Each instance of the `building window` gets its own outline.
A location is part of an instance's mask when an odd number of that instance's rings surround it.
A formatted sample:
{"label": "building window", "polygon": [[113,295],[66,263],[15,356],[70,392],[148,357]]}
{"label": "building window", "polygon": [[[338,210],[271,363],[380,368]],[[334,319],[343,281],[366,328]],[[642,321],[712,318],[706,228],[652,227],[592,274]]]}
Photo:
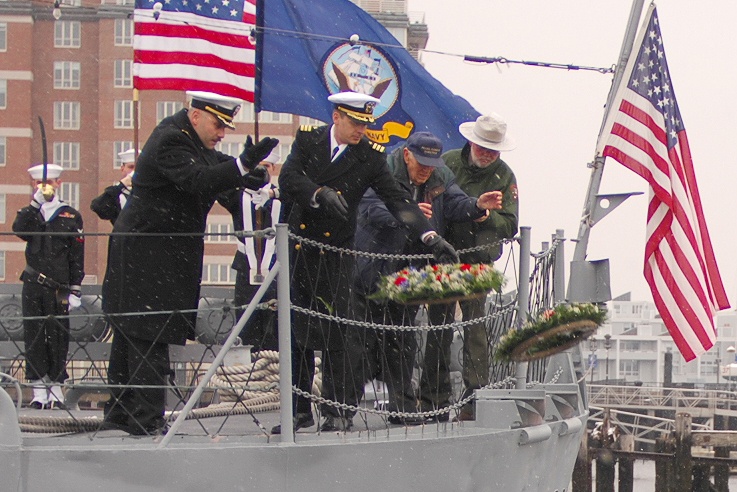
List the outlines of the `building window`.
{"label": "building window", "polygon": [[234,243],[237,241],[235,237],[232,223],[224,223],[220,224],[216,223],[208,223],[206,230],[207,234],[205,237],[205,242],[210,243]]}
{"label": "building window", "polygon": [[130,19],[115,19],[114,36],[114,44],[117,46],[132,46],[133,42],[133,21]]}
{"label": "building window", "polygon": [[79,210],[79,205],[80,201],[79,190],[80,188],[79,183],[66,182],[62,182],[60,187],[59,194],[60,199],[64,201],[72,207]]}
{"label": "building window", "polygon": [[6,270],[5,251],[0,251],[0,280],[5,280],[6,274]]}
{"label": "building window", "polygon": [[620,360],[619,367],[620,371],[620,375],[624,377],[640,377],[640,362],[633,360]]}
{"label": "building window", "polygon": [[217,144],[216,149],[221,152],[228,155],[235,157],[239,156],[242,151],[243,147],[243,143],[239,142],[222,142]]}
{"label": "building window", "polygon": [[299,116],[299,121],[300,125],[304,125],[321,126],[325,125],[325,123],[321,121],[316,119],[303,116]]}
{"label": "building window", "polygon": [[0,109],[6,109],[7,105],[7,80],[3,79],[0,79]]}
{"label": "building window", "polygon": [[114,141],[113,151],[114,153],[113,158],[114,168],[118,169],[122,164],[119,154],[130,149],[134,147],[132,141]]}
{"label": "building window", "polygon": [[259,121],[265,123],[292,123],[292,115],[287,113],[276,113],[267,111],[263,111],[259,113]]}
{"label": "building window", "polygon": [[6,137],[4,136],[0,136],[0,167],[4,167],[6,164]]}
{"label": "building window", "polygon": [[55,142],[53,149],[53,162],[61,166],[66,170],[79,170],[80,166],[80,142]]}
{"label": "building window", "polygon": [[80,103],[72,101],[56,101],[54,104],[54,129],[78,130],[80,127]]}
{"label": "building window", "polygon": [[0,193],[0,223],[6,223],[6,196],[8,196],[4,193]]}
{"label": "building window", "polygon": [[254,105],[251,103],[243,103],[237,114],[233,118],[235,122],[254,122]]}
{"label": "building window", "polygon": [[234,283],[236,274],[235,270],[233,270],[227,262],[223,264],[206,264],[203,266],[202,279],[202,283],[213,284],[230,284]]}
{"label": "building window", "polygon": [[174,114],[183,108],[183,103],[179,101],[161,101],[157,103],[157,121],[160,121],[165,118]]}
{"label": "building window", "polygon": [[133,1],[135,0],[116,0],[116,5],[122,5],[129,6],[133,6],[135,2]]}
{"label": "building window", "polygon": [[79,48],[81,45],[81,22],[77,21],[55,21],[55,29],[54,46],[58,48]]}
{"label": "building window", "polygon": [[5,23],[0,23],[0,51],[4,52],[7,51],[7,24]]}
{"label": "building window", "polygon": [[54,89],[80,89],[80,78],[81,66],[79,62],[63,61],[54,62]]}
{"label": "building window", "polygon": [[119,88],[128,88],[132,87],[132,72],[133,60],[115,60],[114,71],[114,87]]}
{"label": "building window", "polygon": [[638,352],[642,350],[640,341],[620,340],[620,347],[621,351],[626,352]]}
{"label": "building window", "polygon": [[133,101],[127,100],[115,100],[114,119],[114,128],[133,128]]}
{"label": "building window", "polygon": [[284,163],[287,157],[291,151],[291,144],[289,143],[280,143],[277,148],[280,154],[279,158],[276,163],[276,164],[280,164]]}

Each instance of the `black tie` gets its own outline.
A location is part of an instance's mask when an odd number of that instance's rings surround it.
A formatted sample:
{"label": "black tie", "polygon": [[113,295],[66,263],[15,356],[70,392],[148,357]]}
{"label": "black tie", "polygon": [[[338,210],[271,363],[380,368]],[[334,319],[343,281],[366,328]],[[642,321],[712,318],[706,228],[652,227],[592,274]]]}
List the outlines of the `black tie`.
{"label": "black tie", "polygon": [[339,150],[339,146],[336,146],[335,148],[334,146],[331,157],[331,162],[334,159]]}

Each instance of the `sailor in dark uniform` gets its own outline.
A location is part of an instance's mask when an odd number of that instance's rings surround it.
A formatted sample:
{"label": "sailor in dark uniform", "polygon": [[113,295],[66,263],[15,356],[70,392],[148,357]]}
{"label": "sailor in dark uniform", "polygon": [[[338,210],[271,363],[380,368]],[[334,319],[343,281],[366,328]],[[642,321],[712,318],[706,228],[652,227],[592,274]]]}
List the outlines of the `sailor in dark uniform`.
{"label": "sailor in dark uniform", "polygon": [[[270,182],[257,190],[241,188],[221,194],[217,201],[232,214],[234,231],[251,231],[261,230],[271,227],[279,222],[282,206],[278,187]],[[269,270],[275,263],[275,238],[238,237],[237,250],[231,266],[237,272],[234,293],[234,305],[243,306],[250,302],[260,286]],[[260,309],[255,311],[241,331],[240,338],[243,344],[252,345],[254,352],[265,350],[278,350],[278,343],[274,328],[276,318],[273,311]],[[274,149],[260,164],[272,174],[274,166],[280,158],[279,149]],[[276,297],[276,286],[274,282],[260,302],[266,302]],[[240,317],[244,310],[239,308],[236,315]]]}
{"label": "sailor in dark uniform", "polygon": [[111,316],[113,335],[108,375],[113,395],[104,408],[107,426],[120,428],[132,434],[152,434],[166,431],[164,416],[167,377],[170,373],[168,344],[184,345],[187,339],[194,339],[195,314],[187,311],[196,309],[198,305],[204,248],[203,234],[206,227],[206,217],[219,193],[242,186],[258,189],[268,180],[268,172],[257,164],[277,145],[278,140],[266,138],[254,145],[248,137],[243,153],[236,159],[213,149],[225,134],[225,128],[234,128],[233,117],[240,107],[242,100],[199,91],[189,93],[192,105],[161,121],[142,149],[132,181],[133,187],[128,201],[115,222],[113,233],[148,233],[141,235],[122,234],[111,236],[107,269],[103,286],[103,308],[106,313],[143,313],[138,315]]}
{"label": "sailor in dark uniform", "polygon": [[91,210],[97,214],[102,220],[108,220],[114,225],[117,218],[128,198],[132,184],[132,178],[135,167],[136,156],[135,155],[135,149],[131,149],[118,153],[121,163],[120,169],[121,173],[121,178],[119,182],[106,188],[101,195],[92,200],[91,205]]}
{"label": "sailor in dark uniform", "polygon": [[[43,164],[28,169],[36,189],[30,205],[19,210],[13,225],[13,231],[27,243],[25,251],[26,266],[21,276],[23,282],[22,299],[23,317],[63,316],[81,305],[81,284],[84,277],[84,252],[83,221],[79,212],[59,199],[56,191],[60,185],[61,166],[48,163],[46,184],[43,180]],[[33,399],[30,406],[35,409],[50,408],[64,408],[64,399],[61,386],[67,378],[66,363],[69,344],[69,319],[48,318],[44,319],[24,320],[24,333],[26,368],[26,377],[33,385]],[[24,234],[32,232],[56,233],[48,236]]]}
{"label": "sailor in dark uniform", "polygon": [[[358,205],[367,189],[374,189],[392,214],[407,226],[413,237],[420,237],[440,262],[457,262],[457,253],[433,228],[406,190],[399,187],[388,169],[382,146],[370,142],[364,135],[369,123],[374,123],[373,108],[380,101],[372,96],[350,92],[333,94],[327,99],[334,104],[331,125],[318,127],[302,127],[297,133],[289,155],[280,173],[279,184],[282,195],[292,203],[288,221],[290,232],[302,238],[316,242],[318,246],[302,241],[292,241],[292,302],[297,306],[348,319],[353,265],[352,256],[325,249],[319,245],[349,249],[353,247]],[[333,361],[346,356],[345,344],[350,342],[344,336],[351,331],[341,324],[295,312],[293,316],[293,379],[298,388],[307,393],[311,392],[314,369],[314,350],[323,350],[323,395],[329,399],[334,396],[333,386],[345,384],[353,379],[332,369]],[[331,405],[323,405],[322,410],[326,417],[321,427],[322,431],[347,430],[352,426],[352,416]],[[309,398],[297,394],[294,429],[314,425]],[[281,432],[281,426],[276,426],[271,432]],[[344,394],[353,390],[346,388]]]}

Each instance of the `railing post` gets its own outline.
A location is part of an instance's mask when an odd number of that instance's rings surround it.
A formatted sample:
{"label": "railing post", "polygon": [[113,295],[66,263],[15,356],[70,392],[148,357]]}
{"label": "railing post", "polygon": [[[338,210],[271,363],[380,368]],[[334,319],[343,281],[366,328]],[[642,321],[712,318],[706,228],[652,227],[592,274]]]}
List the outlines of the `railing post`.
{"label": "railing post", "polygon": [[[531,251],[530,247],[531,241],[531,231],[529,226],[524,226],[520,228],[520,237],[519,282],[518,289],[517,324],[516,329],[520,329],[527,319],[529,310],[530,263]],[[526,389],[528,362],[518,362],[516,368],[516,389]]]}
{"label": "railing post", "polygon": [[555,234],[553,237],[553,245],[557,242],[554,265],[553,268],[553,300],[556,305],[565,301],[565,288],[566,284],[565,279],[565,266],[564,229],[557,229]]}
{"label": "railing post", "polygon": [[691,492],[692,488],[693,466],[691,453],[692,447],[691,422],[691,415],[687,413],[677,413],[675,423],[675,487],[674,492]]}
{"label": "railing post", "polygon": [[289,254],[288,228],[287,224],[276,224],[276,247],[277,259],[280,266],[280,273],[277,279],[277,300],[279,357],[280,385],[280,410],[281,432],[281,444],[294,444],[293,416],[292,369],[291,330],[291,312]]}

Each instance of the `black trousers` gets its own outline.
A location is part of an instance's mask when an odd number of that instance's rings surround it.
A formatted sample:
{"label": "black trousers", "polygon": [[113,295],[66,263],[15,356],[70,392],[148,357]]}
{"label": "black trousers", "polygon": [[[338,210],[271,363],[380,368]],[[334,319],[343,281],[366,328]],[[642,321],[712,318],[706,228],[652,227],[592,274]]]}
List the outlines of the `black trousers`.
{"label": "black trousers", "polygon": [[[254,353],[263,350],[278,350],[278,339],[275,333],[276,319],[276,312],[260,309],[253,312],[251,317],[241,331],[239,336],[243,344],[252,345]],[[261,285],[250,285],[249,272],[238,270],[236,277],[234,303],[239,306],[249,304]],[[266,293],[261,302],[275,298],[276,290],[274,283]],[[238,319],[245,310],[237,309],[236,313]]]}
{"label": "black trousers", "polygon": [[[454,329],[438,329],[428,331],[426,341],[420,381],[419,398],[422,412],[429,411],[448,406],[452,390],[450,379],[451,346],[454,333]],[[428,306],[428,324],[435,326],[445,325],[453,321],[455,310],[453,304],[435,304]]]}
{"label": "black trousers", "polygon": [[[68,377],[66,366],[70,336],[69,318],[61,319],[51,319],[23,320],[26,367],[26,378],[30,381],[41,379],[46,375],[54,383],[63,383]],[[68,315],[67,308],[60,303],[56,291],[36,283],[24,282],[22,292],[22,312],[24,317],[55,316]]]}
{"label": "black trousers", "polygon": [[[164,425],[164,415],[166,400],[166,390],[167,378],[170,373],[168,344],[148,341],[128,336],[115,329],[113,337],[108,372],[108,381],[111,386],[111,397],[106,404],[104,411],[106,421],[126,425],[134,429],[152,432]],[[128,385],[135,386],[157,386],[155,387],[123,388]]]}
{"label": "black trousers", "polygon": [[[417,412],[417,403],[412,385],[412,373],[417,347],[415,332],[372,329],[353,326],[348,326],[345,333],[345,349],[341,351],[332,351],[324,357],[323,380],[323,396],[328,399],[354,406],[358,406],[364,395],[365,384],[375,378],[386,382],[389,402],[387,410],[403,412]],[[401,326],[412,326],[418,307],[404,306],[394,303],[378,303],[356,295],[354,307],[357,316],[377,324]],[[322,411],[330,415],[342,416],[335,406],[323,405]],[[346,411],[346,416],[352,416],[355,411]]]}

